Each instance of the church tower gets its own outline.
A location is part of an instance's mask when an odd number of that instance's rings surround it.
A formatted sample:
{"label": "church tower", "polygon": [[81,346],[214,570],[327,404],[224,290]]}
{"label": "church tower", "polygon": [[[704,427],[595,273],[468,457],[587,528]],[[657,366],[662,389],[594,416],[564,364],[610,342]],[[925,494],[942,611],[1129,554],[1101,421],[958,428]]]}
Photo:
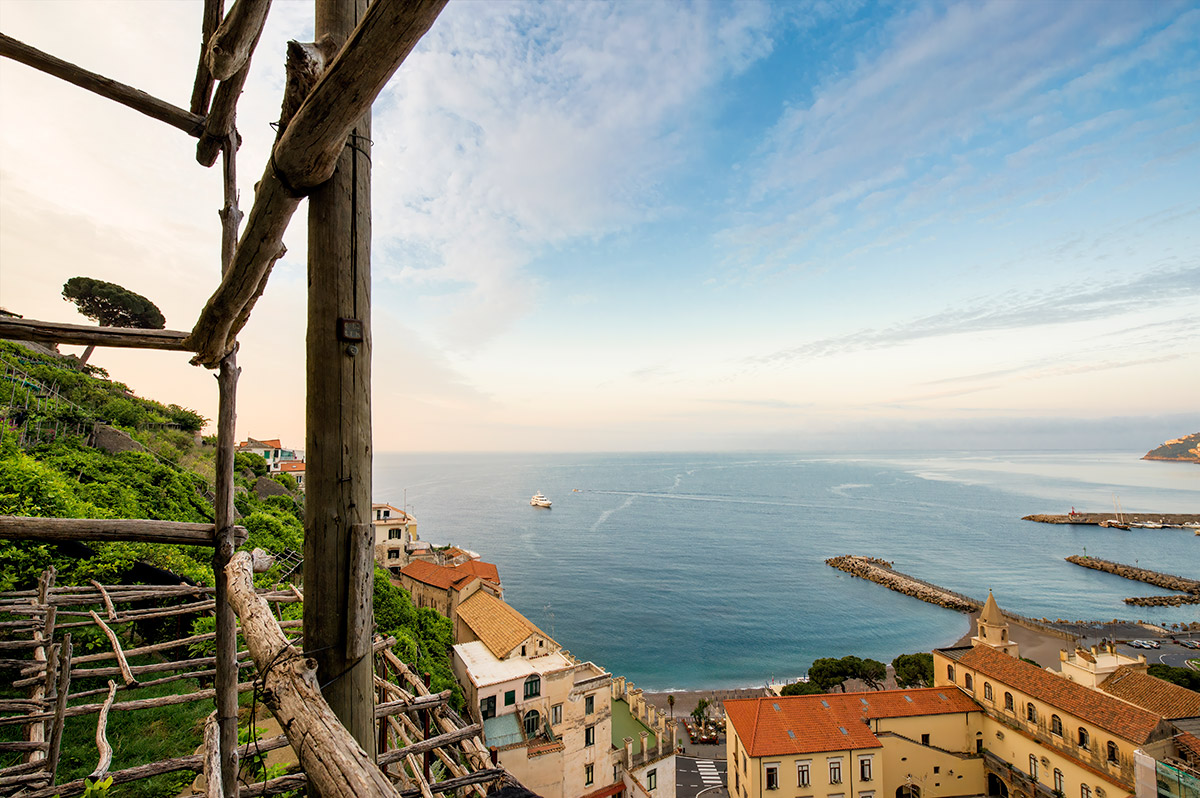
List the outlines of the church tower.
{"label": "church tower", "polygon": [[1009,626],[989,589],[989,594],[978,619],[978,634],[970,639],[972,646],[989,646],[1013,657],[1019,658],[1018,644],[1009,638]]}

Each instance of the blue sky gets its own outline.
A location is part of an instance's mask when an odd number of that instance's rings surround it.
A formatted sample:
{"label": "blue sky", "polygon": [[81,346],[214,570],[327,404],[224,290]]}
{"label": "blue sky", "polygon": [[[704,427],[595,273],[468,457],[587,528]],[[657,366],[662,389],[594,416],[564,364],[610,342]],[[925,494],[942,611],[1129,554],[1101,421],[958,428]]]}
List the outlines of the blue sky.
{"label": "blue sky", "polygon": [[[1057,2],[909,3],[451,3],[381,96],[374,113],[374,399],[377,450],[803,449],[1037,445],[1142,448],[1200,428],[1200,205],[1196,188],[1200,174],[1200,4]],[[0,66],[0,305],[36,317],[78,320],[56,292],[76,272],[121,282],[160,301],[172,328],[190,328],[214,280],[220,176],[195,166],[180,135],[6,62]],[[154,64],[89,36],[101,13],[84,2],[3,0],[0,30],[185,105],[195,67],[198,3],[104,5],[119,42],[154,30]],[[298,440],[303,434],[303,217],[296,218],[270,287],[243,336],[240,434]],[[284,41],[311,38],[307,2],[276,2],[241,108],[243,198],[262,169],[278,107]],[[210,384],[174,361],[109,352],[96,360],[143,393],[216,413]],[[81,141],[79,108],[92,113],[103,131]],[[30,108],[30,125],[10,124],[16,106]]]}

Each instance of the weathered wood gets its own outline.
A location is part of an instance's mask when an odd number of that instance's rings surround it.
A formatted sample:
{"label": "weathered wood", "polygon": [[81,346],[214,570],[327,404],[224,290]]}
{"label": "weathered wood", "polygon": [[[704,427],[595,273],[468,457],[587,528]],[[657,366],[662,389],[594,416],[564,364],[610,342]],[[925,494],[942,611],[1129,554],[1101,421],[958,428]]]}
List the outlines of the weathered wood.
{"label": "weathered wood", "polygon": [[[0,788],[14,787],[20,785],[25,786],[38,784],[49,780],[49,774],[43,771],[35,773],[19,774],[8,776],[0,776]],[[21,793],[22,797],[27,793]]]}
{"label": "weathered wood", "polygon": [[[168,609],[139,612],[132,612],[120,614],[118,620],[113,623],[125,623],[174,616],[200,613],[215,608],[215,601],[207,601]],[[61,624],[59,628],[77,628],[93,625],[90,621]]]}
{"label": "weathered wood", "polygon": [[191,98],[190,111],[194,114],[203,116],[207,113],[214,84],[214,80],[206,63],[207,45],[223,16],[223,0],[205,0],[202,21],[202,27],[197,70]]}
{"label": "weathered wood", "polygon": [[242,552],[235,555],[227,568],[230,584],[230,600],[236,610],[252,655],[258,665],[264,686],[264,700],[285,731],[309,780],[309,789],[329,798],[336,796],[347,798],[363,795],[395,796],[397,792],[337,719],[322,696],[314,671],[314,663],[289,644],[271,614],[269,605],[254,593],[249,553]]}
{"label": "weathered wood", "polygon": [[[237,335],[266,284],[272,266],[283,253],[282,237],[302,195],[331,177],[348,136],[393,73],[437,17],[446,0],[378,0],[367,9],[345,45],[300,108],[275,147],[261,179],[232,268],[204,308],[187,342],[197,354],[192,363],[212,368],[234,347]],[[319,39],[328,31],[318,28]]]}
{"label": "weathered wood", "polygon": [[306,786],[307,778],[304,772],[277,777],[251,786],[241,790],[239,794],[243,798],[256,798],[260,796],[269,795],[287,791],[300,790]]}
{"label": "weathered wood", "polygon": [[[33,639],[41,644],[32,653],[33,660],[39,662],[45,670],[45,680],[37,682],[30,687],[29,699],[42,706],[48,691],[46,682],[50,675],[50,665],[44,645],[51,640],[53,635],[53,620],[54,608],[47,607],[48,613],[45,628],[33,631]],[[52,565],[39,576],[37,597],[32,601],[38,606],[47,606],[50,592],[56,578],[56,569]],[[38,720],[27,725],[25,731],[25,740],[32,743],[42,743],[46,742],[44,721]],[[38,749],[29,752],[26,756],[26,762],[36,762],[46,760],[46,749]]]}
{"label": "weathered wood", "polygon": [[44,741],[33,742],[29,741],[14,741],[6,742],[0,741],[0,752],[42,752],[47,751],[49,747],[49,743]]}
{"label": "weathered wood", "polygon": [[[0,516],[0,539],[16,539],[52,542],[79,541],[84,542],[120,541],[166,543],[184,545],[214,546],[214,524],[151,520],[36,518],[32,517]],[[244,542],[247,533],[244,527],[235,528],[239,541]]]}
{"label": "weathered wood", "polygon": [[207,718],[204,729],[203,745],[204,749],[203,760],[203,774],[205,781],[205,798],[225,798],[225,793],[222,787],[221,774],[221,750],[217,717],[218,713],[215,709]]}
{"label": "weathered wood", "polygon": [[443,746],[453,744],[476,735],[481,731],[482,727],[477,724],[453,731],[441,734],[380,755],[379,760],[380,767],[399,760],[410,754],[418,754],[433,751]]}
{"label": "weathered wood", "polygon": [[203,128],[204,118],[152,96],[144,92],[57,58],[0,33],[0,54],[112,100],[179,129],[193,136],[199,136]]}
{"label": "weathered wood", "polygon": [[104,777],[112,763],[113,750],[107,739],[106,730],[109,712],[114,702],[117,686],[115,682],[110,680],[108,696],[100,711],[96,732],[96,741],[99,754],[99,761],[97,767],[90,775],[91,779],[96,780]]}
{"label": "weathered wood", "polygon": [[[467,776],[455,778],[431,784],[429,789],[436,794],[451,792],[472,785],[501,780],[507,775],[505,770],[498,768],[489,768],[489,769],[477,771]],[[408,790],[398,793],[403,798],[419,798],[422,793],[418,790]]]}
{"label": "weathered wood", "polygon": [[91,584],[95,587],[100,594],[106,607],[107,614],[109,619],[115,619],[117,615],[112,599],[104,586],[95,580],[89,580]]}
{"label": "weathered wood", "polygon": [[206,63],[211,74],[218,80],[225,80],[231,77],[245,66],[262,31],[272,0],[236,0],[213,36],[209,40],[206,52]]}
{"label": "weathered wood", "polygon": [[413,712],[445,705],[449,699],[452,691],[446,690],[440,693],[421,697],[410,701],[403,699],[385,703],[377,704],[375,708],[375,717],[379,718],[402,712]]}
{"label": "weathered wood", "polygon": [[71,682],[71,670],[73,663],[73,652],[72,635],[66,634],[61,645],[59,659],[59,668],[53,717],[50,721],[50,734],[47,758],[47,769],[50,775],[50,783],[53,784],[56,778],[60,757],[62,736],[64,731],[65,715]]}
{"label": "weathered wood", "polygon": [[[130,670],[129,665],[120,645],[120,641],[110,627],[100,618],[98,614],[92,611],[91,615],[95,624],[99,627],[108,639],[117,658],[119,668],[125,684],[129,686],[137,686],[137,681]],[[115,692],[115,683],[111,689]]]}

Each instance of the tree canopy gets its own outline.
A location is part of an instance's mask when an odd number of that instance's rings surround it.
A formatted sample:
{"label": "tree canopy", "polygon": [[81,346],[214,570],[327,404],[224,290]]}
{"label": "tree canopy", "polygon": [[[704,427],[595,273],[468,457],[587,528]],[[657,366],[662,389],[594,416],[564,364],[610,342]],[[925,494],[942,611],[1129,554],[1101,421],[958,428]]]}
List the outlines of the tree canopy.
{"label": "tree canopy", "polygon": [[819,658],[814,661],[808,672],[811,682],[817,685],[823,693],[839,686],[845,692],[844,682],[849,679],[859,679],[872,689],[879,689],[886,678],[886,666],[881,662],[871,659],[864,659],[851,655],[839,659],[831,658]]}
{"label": "tree canopy", "polygon": [[147,298],[116,284],[77,275],[64,284],[62,294],[65,300],[73,302],[81,314],[98,322],[101,327],[128,327],[148,329],[162,329],[165,325],[165,319],[158,307]]}
{"label": "tree canopy", "polygon": [[931,653],[900,654],[892,662],[897,684],[900,688],[913,687],[924,687],[933,686],[933,659]]}

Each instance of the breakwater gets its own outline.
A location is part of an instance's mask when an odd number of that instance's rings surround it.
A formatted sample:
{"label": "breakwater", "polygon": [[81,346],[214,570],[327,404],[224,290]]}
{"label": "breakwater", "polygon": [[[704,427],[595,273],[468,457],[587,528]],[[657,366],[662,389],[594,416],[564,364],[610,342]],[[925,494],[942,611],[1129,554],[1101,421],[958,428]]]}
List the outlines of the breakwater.
{"label": "breakwater", "polygon": [[1167,596],[1131,597],[1122,600],[1127,604],[1138,606],[1156,607],[1161,606],[1181,606],[1187,604],[1200,604],[1200,595],[1194,594],[1178,594]]}
{"label": "breakwater", "polygon": [[1200,514],[1162,513],[1124,513],[1106,512],[1101,513],[1035,514],[1024,516],[1021,520],[1052,524],[1065,524],[1111,526],[1120,528],[1165,529],[1181,528],[1200,532]]}
{"label": "breakwater", "polygon": [[[893,563],[877,558],[855,555],[842,555],[825,560],[826,564],[855,576],[874,582],[895,591],[935,605],[962,612],[973,613],[981,610],[984,602],[895,570]],[[1070,641],[1078,640],[1076,635],[1058,628],[1045,619],[1037,619],[1002,611],[1006,619],[1036,631],[1057,636]]]}
{"label": "breakwater", "polygon": [[1139,581],[1167,589],[1200,595],[1200,580],[1192,579],[1115,562],[1094,557],[1072,555],[1065,558],[1068,562],[1085,567],[1113,574],[1127,579]]}

